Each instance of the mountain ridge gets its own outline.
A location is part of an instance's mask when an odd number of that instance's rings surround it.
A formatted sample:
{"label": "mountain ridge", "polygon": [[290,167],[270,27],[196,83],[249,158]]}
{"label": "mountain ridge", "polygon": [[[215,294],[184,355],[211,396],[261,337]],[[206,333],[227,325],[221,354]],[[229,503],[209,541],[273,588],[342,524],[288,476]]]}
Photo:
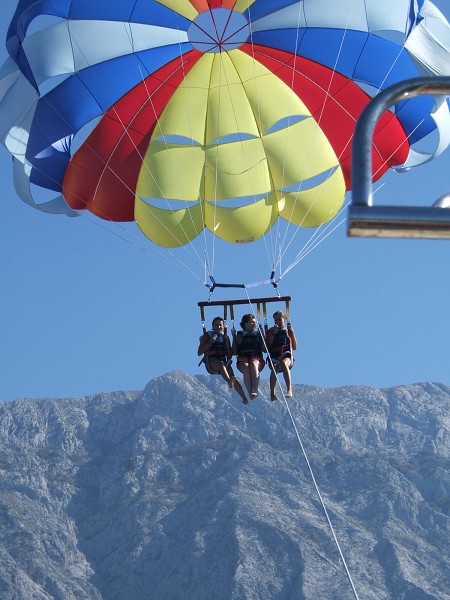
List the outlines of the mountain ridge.
{"label": "mountain ridge", "polygon": [[[0,534],[0,592],[5,599],[38,598],[146,599],[151,598],[280,599],[353,598],[352,593],[284,401],[269,402],[268,382],[262,381],[260,397],[246,408],[218,377],[173,372],[152,379],[142,391],[114,392],[75,399],[22,399],[0,404]],[[437,383],[421,383],[382,389],[359,385],[332,389],[294,384],[295,398],[288,403],[356,587],[362,599],[450,600],[450,585],[447,562],[449,547],[450,387]]]}

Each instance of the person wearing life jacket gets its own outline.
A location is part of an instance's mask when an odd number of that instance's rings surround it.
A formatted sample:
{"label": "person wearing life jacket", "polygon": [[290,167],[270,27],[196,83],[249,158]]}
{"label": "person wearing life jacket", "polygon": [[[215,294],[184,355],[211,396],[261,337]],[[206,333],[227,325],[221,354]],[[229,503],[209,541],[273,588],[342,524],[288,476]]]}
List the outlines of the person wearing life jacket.
{"label": "person wearing life jacket", "polygon": [[225,332],[225,327],[224,320],[220,317],[215,317],[212,322],[212,330],[206,332],[200,337],[198,351],[199,356],[204,355],[202,362],[204,362],[207,370],[210,374],[220,374],[228,384],[230,388],[234,388],[241,398],[244,404],[248,404],[248,400],[241,385],[235,376],[231,366],[232,356],[232,348],[229,337]]}
{"label": "person wearing life jacket", "polygon": [[285,314],[281,311],[277,311],[273,315],[275,325],[269,329],[266,339],[269,356],[267,360],[271,370],[270,381],[270,392],[272,402],[277,400],[275,391],[277,380],[276,374],[282,372],[286,386],[286,398],[291,398],[293,395],[290,370],[294,364],[293,351],[297,349],[297,340],[294,331],[290,322],[285,324],[287,319]]}
{"label": "person wearing life jacket", "polygon": [[264,346],[264,342],[256,320],[254,315],[250,314],[243,315],[240,325],[243,331],[236,332],[233,342],[233,354],[237,354],[237,367],[239,371],[243,373],[244,383],[247,389],[251,399],[255,399],[258,394],[260,371],[264,368],[265,362],[263,358]]}

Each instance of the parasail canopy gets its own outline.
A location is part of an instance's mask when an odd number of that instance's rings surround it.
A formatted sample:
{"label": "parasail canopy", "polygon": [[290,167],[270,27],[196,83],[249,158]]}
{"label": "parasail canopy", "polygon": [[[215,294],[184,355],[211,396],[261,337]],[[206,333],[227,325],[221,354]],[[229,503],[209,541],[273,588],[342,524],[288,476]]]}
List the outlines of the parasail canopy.
{"label": "parasail canopy", "polygon": [[[372,96],[396,82],[421,75],[450,75],[450,26],[429,0],[133,0],[20,0],[8,31],[7,46],[10,58],[0,72],[0,137],[14,158],[14,182],[22,200],[43,211],[75,215],[85,208],[104,220],[135,221],[144,234],[159,246],[174,247],[185,245],[206,229],[227,242],[246,243],[263,237],[280,218],[297,226],[316,227],[336,217],[350,184],[351,142],[356,121]],[[421,97],[402,102],[380,119],[373,140],[373,175],[376,180],[391,167],[408,169],[441,153],[450,142],[449,104],[445,98]],[[40,204],[32,193],[36,186],[56,191],[55,199]],[[434,148],[417,150],[416,145],[433,133]]]}

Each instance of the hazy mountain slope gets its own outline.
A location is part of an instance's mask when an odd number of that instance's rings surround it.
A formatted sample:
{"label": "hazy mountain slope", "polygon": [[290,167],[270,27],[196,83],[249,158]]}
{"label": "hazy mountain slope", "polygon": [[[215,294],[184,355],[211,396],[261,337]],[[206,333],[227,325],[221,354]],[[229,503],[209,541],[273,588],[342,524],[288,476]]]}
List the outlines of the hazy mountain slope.
{"label": "hazy mountain slope", "polygon": [[[0,405],[0,597],[7,599],[190,599],[275,599],[342,600],[354,598],[284,402],[269,403],[267,383],[262,384],[262,395],[246,408],[219,378],[173,372],[151,381],[143,392],[102,394],[82,399],[50,400],[21,400]],[[296,396],[289,404],[359,596],[361,600],[450,600],[449,548],[450,387],[437,384],[420,384],[383,390],[361,387],[329,389],[295,385]]]}

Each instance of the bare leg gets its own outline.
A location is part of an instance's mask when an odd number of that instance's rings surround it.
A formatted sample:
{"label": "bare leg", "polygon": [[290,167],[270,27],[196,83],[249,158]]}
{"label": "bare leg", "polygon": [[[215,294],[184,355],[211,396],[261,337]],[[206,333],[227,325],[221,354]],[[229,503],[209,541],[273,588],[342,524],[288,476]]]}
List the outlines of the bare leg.
{"label": "bare leg", "polygon": [[234,388],[241,398],[243,403],[246,404],[248,404],[248,400],[240,383],[236,378],[234,385]]}
{"label": "bare leg", "polygon": [[217,370],[223,379],[226,381],[230,388],[234,388],[241,398],[244,404],[248,403],[247,399],[241,385],[234,374],[232,367],[227,367],[224,363],[214,358],[210,360],[210,366],[213,370]]}
{"label": "bare leg", "polygon": [[217,371],[230,387],[233,387],[232,372],[231,376],[227,368],[223,362],[213,357],[209,359],[209,365],[212,370]]}
{"label": "bare leg", "polygon": [[291,380],[291,373],[289,368],[290,362],[290,358],[284,358],[281,363],[281,366],[284,379],[286,386],[286,397],[290,399],[293,395]]}
{"label": "bare leg", "polygon": [[249,363],[247,362],[242,361],[237,363],[237,367],[242,374],[243,374],[243,378],[245,386],[251,398],[252,396],[252,381],[250,371]]}
{"label": "bare leg", "polygon": [[276,401],[277,399],[275,391],[277,382],[277,379],[275,371],[274,371],[271,366],[270,383],[270,396],[272,401]]}
{"label": "bare leg", "polygon": [[259,361],[251,360],[249,364],[249,369],[251,384],[251,397],[252,399],[256,398],[258,394],[259,382]]}

